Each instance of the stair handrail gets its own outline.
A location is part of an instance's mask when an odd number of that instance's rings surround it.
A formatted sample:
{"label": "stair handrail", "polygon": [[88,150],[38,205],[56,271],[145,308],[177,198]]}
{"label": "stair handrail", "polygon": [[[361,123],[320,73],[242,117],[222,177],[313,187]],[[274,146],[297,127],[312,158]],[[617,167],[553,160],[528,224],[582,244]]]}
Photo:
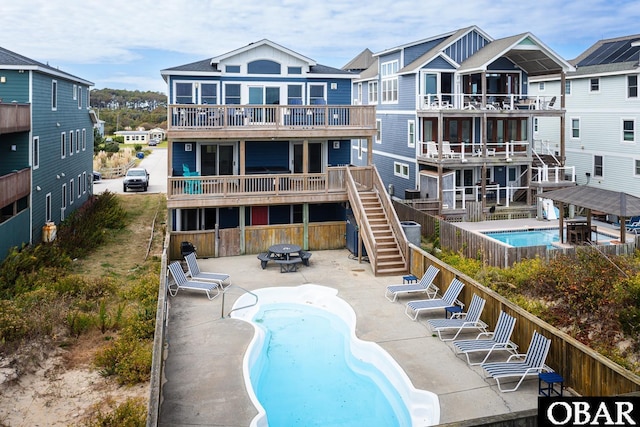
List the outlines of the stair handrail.
{"label": "stair handrail", "polygon": [[358,193],[355,181],[351,172],[350,167],[346,167],[346,186],[349,200],[352,206],[352,210],[357,224],[359,228],[359,231],[368,254],[374,275],[377,273],[377,265],[376,261],[377,257],[377,244],[373,236],[373,232],[370,226],[368,219],[363,215],[364,207],[357,193]]}
{"label": "stair handrail", "polygon": [[409,243],[403,228],[400,223],[399,219],[391,201],[389,194],[385,190],[384,185],[376,167],[372,165],[373,183],[373,187],[377,191],[389,223],[394,233],[406,270],[409,266],[408,263]]}

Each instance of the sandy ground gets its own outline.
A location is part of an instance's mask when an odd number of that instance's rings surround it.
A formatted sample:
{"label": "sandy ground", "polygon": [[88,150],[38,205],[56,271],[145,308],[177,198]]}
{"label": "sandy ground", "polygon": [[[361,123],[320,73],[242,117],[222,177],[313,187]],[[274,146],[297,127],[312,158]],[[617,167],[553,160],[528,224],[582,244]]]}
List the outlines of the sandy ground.
{"label": "sandy ground", "polygon": [[0,426],[15,427],[35,427],[39,426],[56,427],[81,425],[88,415],[96,413],[96,408],[101,408],[103,413],[108,413],[118,404],[131,397],[139,397],[147,401],[149,392],[149,383],[129,387],[120,386],[113,380],[100,375],[89,362],[90,358],[96,347],[91,344],[92,339],[86,342],[80,343],[69,351],[59,349],[53,354],[42,356],[42,361],[33,364],[34,368],[27,373],[18,374],[12,363],[5,359],[0,359]]}

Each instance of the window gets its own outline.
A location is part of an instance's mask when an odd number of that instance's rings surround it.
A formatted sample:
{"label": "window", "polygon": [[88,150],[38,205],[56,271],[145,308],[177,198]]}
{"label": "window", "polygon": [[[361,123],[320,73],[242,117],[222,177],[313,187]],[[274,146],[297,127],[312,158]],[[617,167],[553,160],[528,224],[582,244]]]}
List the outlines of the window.
{"label": "window", "polygon": [[52,82],[52,99],[51,97],[52,102],[51,106],[53,111],[57,110],[57,82],[58,81],[54,80]]}
{"label": "window", "polygon": [[240,88],[240,84],[225,84],[225,104],[230,104],[237,105],[241,103]]}
{"label": "window", "polygon": [[73,87],[73,93],[72,91],[73,100],[76,100],[78,96],[77,95],[78,86],[74,84]]}
{"label": "window", "polygon": [[539,82],[538,85],[538,90],[540,91],[544,91],[545,89],[545,82]]}
{"label": "window", "polygon": [[200,102],[203,104],[209,104],[214,105],[218,104],[217,97],[217,84],[201,83],[201,98]]}
{"label": "window", "polygon": [[46,222],[50,222],[52,218],[51,212],[52,214],[51,197],[51,193],[46,194],[45,203],[45,220]]}
{"label": "window", "polygon": [[288,74],[302,74],[302,69],[301,67],[297,67],[289,66],[288,69]]}
{"label": "window", "polygon": [[640,176],[640,160],[636,159],[635,162],[635,174],[636,176]]}
{"label": "window", "polygon": [[574,139],[579,139],[580,137],[580,119],[578,118],[572,118],[571,121],[571,138]]}
{"label": "window", "polygon": [[534,133],[537,133],[538,131],[538,117],[534,117],[533,128],[534,126]]}
{"label": "window", "polygon": [[628,94],[626,95],[630,98],[638,98],[638,76],[636,75],[632,75],[627,77]]}
{"label": "window", "polygon": [[394,162],[394,175],[397,176],[407,179],[409,178],[409,165],[404,163]]}
{"label": "window", "polygon": [[362,104],[363,96],[363,92],[362,83],[358,83],[357,86],[357,93],[356,98],[355,100],[357,105],[361,105]]}
{"label": "window", "polygon": [[635,121],[631,119],[622,119],[622,138],[623,142],[635,142]]}
{"label": "window", "polygon": [[62,132],[61,135],[61,158],[66,158],[66,153],[67,149],[66,144],[66,133]]}
{"label": "window", "polygon": [[594,177],[603,177],[603,157],[601,156],[596,155],[595,157],[594,155]]}
{"label": "window", "polygon": [[82,151],[86,151],[86,129],[82,129]]}
{"label": "window", "polygon": [[302,89],[302,85],[287,85],[287,105],[303,105]]}
{"label": "window", "polygon": [[225,67],[225,71],[228,73],[240,73],[240,66],[238,65],[228,65]]}
{"label": "window", "polygon": [[74,153],[74,133],[72,129],[69,133],[69,154],[71,157]]}
{"label": "window", "polygon": [[193,94],[192,83],[175,83],[175,104],[191,104],[193,101]]}
{"label": "window", "polygon": [[81,141],[80,140],[80,130],[78,129],[74,132],[76,132],[75,138],[76,152],[79,152],[80,150]]}
{"label": "window", "polygon": [[82,87],[78,87],[78,94],[77,98],[78,104],[78,109],[81,109],[82,107]]}
{"label": "window", "polygon": [[566,80],[565,83],[565,95],[570,95],[571,93],[571,82],[570,80]]}
{"label": "window", "polygon": [[590,81],[590,92],[598,92],[599,90],[599,78],[591,78]]}
{"label": "window", "polygon": [[382,140],[381,141],[382,129],[381,131],[382,126],[381,121],[380,119],[376,119],[376,129],[375,142],[379,144],[381,144]]}
{"label": "window", "polygon": [[382,103],[396,103],[398,99],[398,81],[397,72],[399,68],[399,62],[396,60],[381,64],[382,90]]}
{"label": "window", "polygon": [[373,82],[369,82],[368,87],[368,103],[371,104],[377,104],[378,102],[378,83],[379,82],[375,81]]}
{"label": "window", "polygon": [[69,204],[72,205],[74,201],[74,184],[75,182],[73,178],[72,178],[69,183]]}
{"label": "window", "polygon": [[32,163],[33,169],[35,169],[39,168],[39,137],[34,137],[33,140],[33,149],[32,156],[33,154]]}
{"label": "window", "polygon": [[67,205],[67,188],[66,184],[63,184],[61,190],[61,221],[63,221],[65,216],[65,212]]}
{"label": "window", "polygon": [[82,179],[81,175],[78,175],[77,178],[77,197],[79,200],[82,194],[81,177]]}
{"label": "window", "polygon": [[87,174],[85,170],[82,175],[82,193],[85,194],[87,190]]}
{"label": "window", "polygon": [[408,123],[408,147],[415,147],[415,121],[413,120],[409,120]]}
{"label": "window", "polygon": [[324,94],[325,90],[325,85],[309,85],[309,99],[310,105],[325,104],[325,98]]}

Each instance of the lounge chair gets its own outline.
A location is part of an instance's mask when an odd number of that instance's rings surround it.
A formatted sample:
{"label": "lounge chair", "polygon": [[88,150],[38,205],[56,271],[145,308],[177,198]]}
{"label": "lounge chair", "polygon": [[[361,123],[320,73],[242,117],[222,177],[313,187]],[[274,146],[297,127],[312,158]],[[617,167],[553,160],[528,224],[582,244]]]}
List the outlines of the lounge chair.
{"label": "lounge chair", "polygon": [[450,143],[448,140],[444,140],[443,142],[442,140],[442,153],[443,157],[454,158],[461,158],[461,153],[456,152],[451,149]]}
{"label": "lounge chair", "polygon": [[[179,290],[184,289],[202,291],[206,292],[207,297],[211,300],[218,296],[222,287],[218,282],[208,282],[202,281],[190,280],[189,281],[179,261],[173,261],[168,267],[169,272],[173,278],[173,282],[167,280],[167,287],[171,296],[176,296]],[[213,291],[217,291],[214,295]]]}
{"label": "lounge chair", "polygon": [[[433,331],[438,333],[439,338],[443,341],[450,341],[455,340],[461,332],[471,330],[479,330],[485,333],[488,325],[482,321],[480,319],[486,300],[474,293],[467,313],[455,313],[448,319],[429,319],[428,324]],[[453,337],[444,339],[441,334],[444,332],[455,332]]]}
{"label": "lounge chair", "polygon": [[[501,310],[494,332],[481,332],[475,339],[459,340],[453,342],[454,350],[457,354],[462,353],[466,356],[468,365],[479,365],[486,362],[493,351],[509,351],[512,355],[516,353],[518,346],[510,340],[515,325],[516,319],[512,316]],[[482,361],[474,363],[470,362],[470,354],[486,351],[486,355]]]}
{"label": "lounge chair", "polygon": [[202,272],[199,268],[195,252],[191,252],[185,256],[186,263],[188,268],[187,275],[191,280],[210,281],[216,282],[222,287],[224,283],[229,281],[230,276],[229,274],[209,272]]}
{"label": "lounge chair", "polygon": [[415,321],[421,312],[437,309],[444,309],[455,305],[464,306],[457,299],[464,286],[458,279],[454,278],[447,289],[442,298],[436,298],[424,300],[417,300],[408,302],[404,313],[410,318]]}
{"label": "lounge chair", "polygon": [[[528,350],[526,354],[518,354],[510,356],[506,362],[485,363],[481,365],[487,374],[487,377],[495,379],[499,389],[502,392],[509,392],[517,390],[526,377],[533,376],[538,377],[538,374],[544,372],[552,372],[553,370],[545,364],[546,358],[550,349],[551,340],[545,337],[536,331],[534,331]],[[499,381],[508,378],[519,378],[517,384],[512,389],[503,389]],[[524,357],[523,362],[512,362],[511,359]]]}
{"label": "lounge chair", "polygon": [[426,292],[429,298],[435,298],[439,289],[432,282],[440,271],[437,267],[430,265],[418,283],[390,285],[386,288],[385,296],[389,301],[394,302],[400,294],[409,293]]}

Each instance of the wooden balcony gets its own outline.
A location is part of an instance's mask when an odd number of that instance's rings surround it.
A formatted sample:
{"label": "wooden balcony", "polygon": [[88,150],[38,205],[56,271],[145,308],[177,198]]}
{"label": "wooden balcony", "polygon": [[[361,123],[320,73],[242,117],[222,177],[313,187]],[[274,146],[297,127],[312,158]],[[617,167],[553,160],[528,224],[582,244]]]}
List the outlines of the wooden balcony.
{"label": "wooden balcony", "polygon": [[276,174],[212,176],[169,177],[167,190],[168,208],[231,207],[238,206],[310,203],[344,202],[348,199],[345,181],[346,167],[331,167],[324,173],[302,174]]}
{"label": "wooden balcony", "polygon": [[0,134],[29,131],[31,128],[30,104],[6,103],[0,102]]}
{"label": "wooden balcony", "polygon": [[24,168],[24,169],[0,176],[0,207],[6,206],[30,194],[31,188],[31,175],[30,168]]}
{"label": "wooden balcony", "polygon": [[183,104],[185,105],[170,105],[168,109],[168,139],[193,138],[266,138],[325,137],[329,138],[352,137],[372,137],[376,131],[375,106],[328,105],[201,105]]}

